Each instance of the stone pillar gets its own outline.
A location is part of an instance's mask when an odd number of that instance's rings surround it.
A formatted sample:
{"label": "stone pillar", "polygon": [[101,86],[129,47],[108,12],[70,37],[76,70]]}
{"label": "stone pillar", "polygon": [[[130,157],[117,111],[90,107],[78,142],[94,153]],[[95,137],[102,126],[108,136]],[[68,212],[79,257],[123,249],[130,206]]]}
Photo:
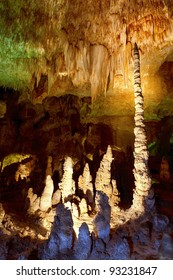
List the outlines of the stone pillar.
{"label": "stone pillar", "polygon": [[111,165],[113,158],[112,151],[110,146],[108,146],[106,154],[104,155],[99,168],[96,175],[95,185],[96,191],[101,191],[105,193],[108,197],[110,200],[113,192],[113,189],[111,183]]}
{"label": "stone pillar", "polygon": [[132,207],[136,212],[141,213],[147,210],[153,209],[154,205],[154,200],[153,195],[150,190],[151,190],[151,186],[152,182],[150,175],[148,166],[148,162],[149,154],[147,148],[147,138],[145,129],[144,118],[144,103],[141,86],[140,69],[140,60],[138,48],[135,42],[134,51],[134,89],[135,111],[135,125],[134,132],[135,136],[134,151],[134,168],[135,188],[133,198],[133,203]]}
{"label": "stone pillar", "polygon": [[40,210],[42,211],[46,211],[50,208],[52,207],[52,197],[54,189],[54,186],[53,181],[50,175],[49,174],[46,178],[46,184],[40,199]]}
{"label": "stone pillar", "polygon": [[62,194],[62,202],[64,203],[68,201],[71,201],[71,199],[75,193],[75,182],[72,177],[73,177],[73,163],[71,158],[69,157],[68,156],[65,160],[63,168],[64,172],[62,180],[59,184],[59,189],[61,190]]}
{"label": "stone pillar", "polygon": [[82,190],[85,200],[86,198],[87,204],[87,205],[91,207],[92,210],[94,206],[94,194],[92,180],[92,176],[91,176],[88,163],[87,162],[84,168],[83,175],[80,175],[78,181],[78,186],[80,190]]}
{"label": "stone pillar", "polygon": [[73,234],[73,222],[72,218],[71,211],[65,207],[64,206],[63,204],[58,204],[57,208],[56,209],[56,215],[55,215],[53,224],[51,232],[48,240],[45,244],[43,250],[43,252],[41,252],[41,259],[57,259],[59,258],[59,254],[66,254],[70,252],[71,252],[72,248]]}
{"label": "stone pillar", "polygon": [[82,223],[82,224],[79,229],[79,232],[78,239],[74,247],[74,253],[75,259],[82,260],[86,260],[89,256],[91,252],[91,248],[92,242],[88,226],[86,223]]}
{"label": "stone pillar", "polygon": [[97,191],[96,193],[95,202],[96,206],[95,209],[97,213],[94,218],[93,221],[93,227],[95,235],[99,238],[101,238],[106,244],[109,240],[110,230],[110,223],[111,211],[111,207],[110,207],[107,195],[101,191]]}

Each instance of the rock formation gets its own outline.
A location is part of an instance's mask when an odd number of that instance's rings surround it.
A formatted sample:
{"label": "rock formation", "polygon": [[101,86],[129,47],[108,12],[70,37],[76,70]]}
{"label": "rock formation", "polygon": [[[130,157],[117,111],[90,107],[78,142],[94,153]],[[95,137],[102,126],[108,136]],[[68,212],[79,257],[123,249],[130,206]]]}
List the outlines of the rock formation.
{"label": "rock formation", "polygon": [[74,247],[74,255],[75,259],[82,260],[86,260],[90,256],[91,250],[92,242],[90,234],[88,227],[86,223],[82,223],[82,224],[79,229],[78,239],[77,240]]}
{"label": "rock formation", "polygon": [[88,209],[87,202],[85,198],[82,198],[80,202],[79,201],[79,205],[80,215],[87,214],[88,213]]}
{"label": "rock formation", "polygon": [[111,209],[109,205],[108,198],[106,194],[100,191],[98,191],[96,192],[95,203],[95,209],[97,213],[94,218],[93,221],[93,226],[95,234],[98,238],[101,238],[106,244],[109,240],[110,228],[110,223]]}
{"label": "rock formation", "polygon": [[96,175],[95,186],[96,190],[104,192],[108,197],[111,201],[112,191],[113,193],[111,182],[111,165],[113,158],[112,151],[110,146],[108,146],[106,153],[103,157],[102,162],[101,160],[100,166],[98,170]]}
{"label": "rock formation", "polygon": [[73,179],[73,166],[72,159],[69,157],[68,156],[65,160],[63,168],[64,171],[62,180],[61,181],[59,184],[59,189],[61,190],[62,194],[62,201],[65,202],[70,201],[72,197],[75,193],[75,183]]}
{"label": "rock formation", "polygon": [[147,140],[144,121],[144,107],[143,103],[144,103],[141,86],[140,69],[140,61],[138,48],[135,42],[134,49],[134,85],[135,107],[135,125],[134,132],[135,136],[134,151],[135,154],[134,167],[135,187],[133,199],[133,208],[139,213],[149,210],[153,209],[154,205],[154,200],[152,194],[150,197],[149,195],[151,188],[151,182],[152,184],[151,177],[149,171],[148,164],[148,160],[149,156],[147,148]]}
{"label": "rock formation", "polygon": [[169,234],[165,233],[163,235],[159,249],[159,259],[162,260],[172,260],[173,258],[173,240],[171,236]]}
{"label": "rock formation", "polygon": [[52,196],[54,188],[53,181],[50,175],[47,175],[45,185],[45,187],[41,196],[40,201],[40,210],[43,211],[47,211],[50,207],[51,209],[52,203]]}
{"label": "rock formation", "polygon": [[58,188],[53,194],[52,199],[52,206],[56,205],[61,202],[61,192]]}
{"label": "rock formation", "polygon": [[78,189],[82,191],[82,195],[83,195],[87,202],[87,205],[91,207],[92,210],[94,206],[94,194],[92,180],[92,176],[91,176],[88,163],[87,162],[84,168],[83,174],[79,176],[78,183]]}
{"label": "rock formation", "polygon": [[43,253],[42,251],[41,254],[41,258],[44,259],[57,259],[59,254],[66,254],[71,251],[72,247],[73,235],[73,223],[71,213],[71,211],[66,208],[61,204],[59,204],[56,209],[56,215],[55,215],[53,224],[49,238],[44,247]]}
{"label": "rock formation", "polygon": [[110,241],[107,246],[107,252],[112,260],[126,260],[130,259],[130,248],[126,238],[124,238],[115,234],[114,235]]}
{"label": "rock formation", "polygon": [[35,214],[35,213],[40,207],[40,197],[38,197],[35,193],[34,195],[33,190],[31,187],[28,191],[28,194],[27,194],[25,207],[27,211],[28,214]]}

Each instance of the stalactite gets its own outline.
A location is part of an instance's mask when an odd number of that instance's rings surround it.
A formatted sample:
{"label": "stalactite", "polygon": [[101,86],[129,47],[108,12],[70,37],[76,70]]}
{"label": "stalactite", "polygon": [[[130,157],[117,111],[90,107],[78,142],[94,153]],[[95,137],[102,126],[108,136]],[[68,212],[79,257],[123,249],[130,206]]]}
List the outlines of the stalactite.
{"label": "stalactite", "polygon": [[96,96],[101,94],[101,92],[104,92],[105,95],[107,91],[108,79],[110,71],[110,60],[109,58],[107,49],[102,45],[93,45],[95,46],[91,46],[91,76],[90,74],[91,91],[92,99],[95,100]]}
{"label": "stalactite", "polygon": [[135,109],[135,125],[134,132],[135,136],[134,151],[135,155],[134,166],[135,188],[133,199],[133,203],[132,208],[136,209],[139,212],[141,212],[153,209],[154,204],[154,200],[152,196],[150,196],[151,185],[152,181],[149,173],[148,162],[148,158],[149,156],[147,148],[147,138],[145,129],[144,118],[144,103],[141,86],[140,69],[140,60],[138,48],[135,43],[134,50],[134,87]]}

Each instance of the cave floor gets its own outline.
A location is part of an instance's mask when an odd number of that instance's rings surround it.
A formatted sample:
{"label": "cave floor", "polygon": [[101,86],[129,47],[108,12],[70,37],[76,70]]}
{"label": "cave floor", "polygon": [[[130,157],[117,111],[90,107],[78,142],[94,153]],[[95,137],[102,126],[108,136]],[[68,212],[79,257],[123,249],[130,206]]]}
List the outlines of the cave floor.
{"label": "cave floor", "polygon": [[[50,227],[44,227],[42,223],[40,223],[39,219],[33,216],[28,216],[25,206],[24,198],[26,195],[20,190],[15,189],[11,190],[5,190],[1,191],[1,202],[5,211],[5,216],[0,227],[1,237],[6,239],[7,243],[14,243],[8,254],[8,259],[13,259],[20,258],[21,249],[22,253],[26,251],[28,256],[28,250],[31,251],[30,259],[38,258],[33,255],[33,250],[37,251],[39,246],[48,239],[51,229]],[[111,224],[111,231],[110,238],[116,233],[127,238],[131,252],[131,259],[159,259],[160,257],[158,249],[163,232],[156,231],[152,231],[151,223],[146,220],[145,217],[139,217],[131,215],[130,209],[121,209],[118,207],[112,207]],[[167,216],[169,218],[171,231],[171,235],[173,238],[173,202],[172,183],[159,183],[154,185],[156,208],[156,213]],[[86,222],[91,233],[93,230],[92,222],[94,215],[83,214],[78,218],[73,216],[74,228],[77,235],[78,233],[78,229],[83,222]],[[15,239],[18,239],[23,245],[16,245]]]}

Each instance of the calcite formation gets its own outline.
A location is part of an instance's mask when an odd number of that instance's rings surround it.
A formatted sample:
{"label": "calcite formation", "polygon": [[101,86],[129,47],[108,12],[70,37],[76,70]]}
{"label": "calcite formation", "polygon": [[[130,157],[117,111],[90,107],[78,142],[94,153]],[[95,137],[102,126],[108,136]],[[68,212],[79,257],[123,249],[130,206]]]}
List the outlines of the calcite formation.
{"label": "calcite formation", "polygon": [[141,86],[140,71],[140,60],[138,48],[135,43],[134,50],[134,85],[135,107],[135,125],[134,132],[135,136],[134,151],[135,155],[134,164],[135,190],[134,193],[133,206],[139,213],[144,211],[153,209],[154,203],[154,199],[152,194],[150,191],[152,182],[148,165],[148,160],[149,156],[147,148],[147,138],[145,129],[144,118],[144,103]]}
{"label": "calcite formation", "polygon": [[100,191],[97,191],[96,194],[95,202],[96,206],[96,211],[97,213],[94,218],[93,223],[94,227],[94,231],[97,237],[100,238],[106,243],[109,241],[110,228],[110,224],[111,208],[109,204],[107,195],[104,193]]}
{"label": "calcite formation", "polygon": [[88,163],[87,162],[84,168],[83,173],[83,174],[79,176],[78,183],[78,189],[82,191],[82,195],[83,195],[87,202],[87,205],[91,207],[91,209],[93,209],[94,197],[94,192],[92,180],[92,176],[91,176]]}
{"label": "calcite formation", "polygon": [[113,193],[111,182],[111,165],[113,158],[112,151],[110,146],[108,146],[106,154],[104,155],[99,168],[96,175],[95,186],[96,190],[101,191],[102,191],[107,195],[109,199],[111,199],[112,191]]}
{"label": "calcite formation", "polygon": [[27,193],[25,208],[27,209],[28,214],[35,214],[35,213],[40,207],[40,197],[38,197],[35,193],[34,195],[33,190],[31,187],[28,191],[28,195]]}
{"label": "calcite formation", "polygon": [[173,81],[173,37],[172,33],[173,19],[173,6],[171,1],[161,0],[99,0],[95,1],[69,0],[44,0],[40,1],[30,0],[1,0],[0,7],[0,173],[0,259],[143,259],[172,259],[173,243],[172,208],[173,133]]}
{"label": "calcite formation", "polygon": [[72,219],[71,212],[61,204],[59,204],[56,209],[56,214],[54,218],[54,221],[53,226],[51,230],[51,233],[47,242],[44,247],[43,251],[41,254],[42,259],[57,259],[59,254],[64,254],[68,253],[71,249],[72,248],[73,232],[73,223]]}
{"label": "calcite formation", "polygon": [[40,201],[40,210],[43,211],[47,211],[50,207],[51,209],[52,203],[52,196],[54,189],[53,181],[50,175],[47,175],[45,185],[45,187],[41,196]]}
{"label": "calcite formation", "polygon": [[73,175],[73,163],[71,158],[69,157],[68,156],[65,160],[63,168],[64,171],[62,180],[61,181],[59,184],[59,189],[61,190],[62,196],[62,201],[65,202],[70,201],[72,197],[75,193],[75,183],[72,177]]}
{"label": "calcite formation", "polygon": [[74,255],[76,259],[81,260],[85,260],[89,257],[91,252],[92,240],[90,234],[89,229],[86,223],[82,223],[82,224],[79,229],[79,232],[77,242],[75,243],[74,250]]}

